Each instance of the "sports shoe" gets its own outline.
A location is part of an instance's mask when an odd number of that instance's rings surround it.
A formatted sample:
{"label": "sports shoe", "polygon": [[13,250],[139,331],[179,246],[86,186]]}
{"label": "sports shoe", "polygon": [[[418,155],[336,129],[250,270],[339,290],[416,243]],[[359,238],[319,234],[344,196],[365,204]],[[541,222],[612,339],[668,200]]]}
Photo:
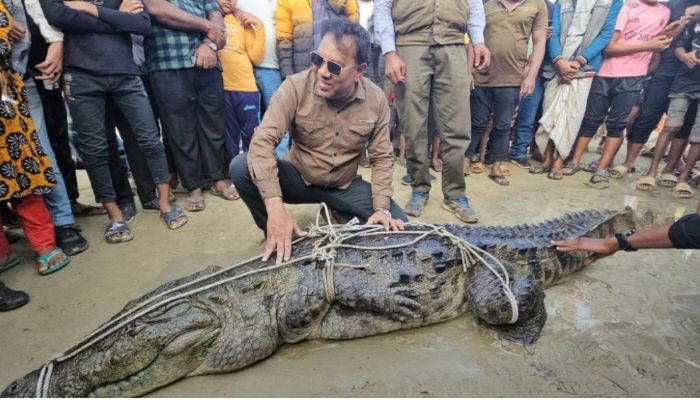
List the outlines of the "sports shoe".
{"label": "sports shoe", "polygon": [[467,197],[463,196],[457,200],[453,200],[445,199],[442,205],[442,208],[455,214],[457,218],[467,223],[474,223],[478,222],[478,217],[477,219],[476,213],[470,206]]}
{"label": "sports shoe", "polygon": [[61,226],[55,226],[55,231],[56,245],[61,248],[66,255],[71,256],[78,254],[86,250],[89,246],[88,241],[82,236],[78,227],[74,225],[65,225]]}
{"label": "sports shoe", "polygon": [[404,210],[406,214],[415,217],[419,217],[422,213],[429,199],[429,195],[426,193],[415,191],[413,191],[411,197]]}
{"label": "sports shoe", "polygon": [[527,157],[528,156],[521,156],[519,157],[511,157],[511,162],[521,168],[526,169],[530,169],[531,165]]}

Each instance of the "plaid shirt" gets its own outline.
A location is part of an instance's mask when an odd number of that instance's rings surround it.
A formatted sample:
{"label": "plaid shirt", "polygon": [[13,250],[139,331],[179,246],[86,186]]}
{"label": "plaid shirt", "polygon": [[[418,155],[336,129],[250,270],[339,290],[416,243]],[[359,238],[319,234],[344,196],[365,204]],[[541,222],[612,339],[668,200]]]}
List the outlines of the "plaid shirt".
{"label": "plaid shirt", "polygon": [[[203,34],[195,32],[181,31],[170,29],[152,20],[152,29],[146,43],[146,54],[149,72],[178,69],[190,68],[194,67],[192,59],[203,38]],[[212,11],[220,11],[216,0],[167,0],[172,4],[190,14],[206,19]]]}

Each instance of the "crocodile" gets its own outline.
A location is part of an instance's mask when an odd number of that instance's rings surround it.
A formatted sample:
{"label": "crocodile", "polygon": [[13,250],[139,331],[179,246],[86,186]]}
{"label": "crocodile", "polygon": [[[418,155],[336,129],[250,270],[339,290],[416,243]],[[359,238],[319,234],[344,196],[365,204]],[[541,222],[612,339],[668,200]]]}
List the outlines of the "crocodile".
{"label": "crocodile", "polygon": [[280,345],[310,339],[346,340],[435,324],[458,317],[469,311],[504,338],[525,344],[535,343],[546,321],[544,290],[584,267],[585,252],[558,253],[549,241],[579,236],[600,237],[635,226],[633,212],[628,208],[621,211],[587,211],[567,215],[535,225],[487,226],[408,224],[408,232],[386,232],[378,228],[337,226],[295,241],[291,262],[278,266],[257,257],[226,268],[212,265],[193,275],[163,284],[155,290],[127,304],[122,311],[58,357],[10,384],[3,392],[2,397],[138,397],[187,376],[238,371],[273,354]]}

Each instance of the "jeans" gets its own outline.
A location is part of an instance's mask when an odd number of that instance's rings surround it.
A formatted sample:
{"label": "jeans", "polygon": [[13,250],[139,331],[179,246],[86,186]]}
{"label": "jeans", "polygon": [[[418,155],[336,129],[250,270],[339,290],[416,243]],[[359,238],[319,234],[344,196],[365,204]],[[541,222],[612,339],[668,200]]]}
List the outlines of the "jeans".
{"label": "jeans", "polygon": [[[354,217],[358,217],[363,224],[374,212],[372,201],[371,184],[358,177],[353,181],[347,189],[328,188],[306,184],[297,169],[289,161],[277,160],[279,182],[284,202],[290,204],[326,203],[330,209],[334,211],[340,223],[346,223]],[[265,231],[267,226],[267,214],[262,197],[250,174],[247,163],[247,153],[242,153],[231,161],[229,170],[230,176],[244,202],[250,211],[256,224],[261,230]],[[389,210],[393,217],[408,222],[408,217],[392,199]]]}
{"label": "jeans", "polygon": [[44,118],[44,113],[40,96],[33,79],[27,79],[25,82],[25,88],[30,109],[30,113],[40,140],[42,147],[49,158],[55,174],[56,184],[50,192],[44,195],[44,199],[48,207],[54,226],[61,226],[74,224],[70,200],[67,193],[66,185],[56,159],[48,134],[47,127]]}
{"label": "jeans", "polygon": [[163,146],[159,139],[156,126],[144,87],[139,77],[126,75],[110,75],[100,76],[77,72],[64,73],[64,91],[80,143],[80,153],[83,160],[97,201],[103,203],[117,201],[108,164],[109,160],[109,142],[105,124],[108,98],[113,101],[128,121],[140,149],[146,157],[150,172],[156,184],[168,183],[170,178]]}
{"label": "jeans", "polygon": [[[281,84],[281,76],[278,69],[257,67],[254,70],[256,81],[261,99],[260,117],[263,116],[270,104],[272,96]],[[278,145],[275,151],[278,158],[282,158],[289,151],[290,143],[290,134],[287,132]]]}
{"label": "jeans", "polygon": [[79,195],[75,164],[72,157],[68,127],[66,107],[62,94],[60,90],[49,90],[45,89],[41,81],[38,86],[35,80],[34,85],[40,97],[46,129],[49,137],[52,149],[56,157],[56,164],[53,164],[62,174],[68,196],[71,201],[77,200]]}
{"label": "jeans", "polygon": [[515,133],[513,142],[511,148],[511,158],[521,158],[526,157],[527,149],[531,142],[533,136],[536,119],[541,106],[544,95],[544,80],[542,76],[538,75],[535,82],[535,87],[533,93],[522,98],[518,107],[518,111],[515,126]]}
{"label": "jeans", "polygon": [[592,84],[588,99],[585,113],[578,136],[583,137],[593,137],[597,130],[606,118],[607,138],[619,138],[626,127],[629,114],[640,94],[644,77],[604,77],[596,76]]}
{"label": "jeans", "polygon": [[487,148],[486,160],[488,163],[498,161],[507,161],[511,122],[519,101],[519,87],[488,87],[478,86],[472,91],[471,98],[472,132],[472,140],[464,155],[470,157],[478,152],[480,142],[491,115],[493,115],[493,127],[491,131]]}
{"label": "jeans", "polygon": [[178,175],[183,186],[190,191],[210,185],[215,181],[226,179],[225,149],[224,92],[221,71],[215,68],[210,69],[184,68],[183,69],[156,71],[148,73],[164,129],[168,137],[169,146],[172,151]]}

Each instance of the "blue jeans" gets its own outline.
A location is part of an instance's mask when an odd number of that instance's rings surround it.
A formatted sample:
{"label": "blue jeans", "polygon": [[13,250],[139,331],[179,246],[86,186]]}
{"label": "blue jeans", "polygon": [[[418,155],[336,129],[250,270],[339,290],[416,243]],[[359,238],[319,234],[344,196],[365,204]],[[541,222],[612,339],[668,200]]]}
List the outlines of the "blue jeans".
{"label": "blue jeans", "polygon": [[[261,118],[269,106],[274,92],[278,89],[281,84],[281,77],[279,69],[256,67],[254,70],[256,81],[261,98],[261,111],[260,109]],[[290,141],[290,134],[287,132],[278,145],[275,151],[278,158],[282,158],[289,151]]]}
{"label": "blue jeans", "polygon": [[544,79],[539,74],[535,82],[535,87],[533,93],[521,99],[518,110],[515,126],[515,130],[514,139],[511,148],[511,158],[517,158],[526,157],[527,149],[531,142],[533,136],[535,124],[538,112],[543,100],[544,90]]}
{"label": "blue jeans", "polygon": [[28,79],[24,83],[30,109],[30,113],[40,140],[43,150],[49,157],[57,182],[53,189],[50,193],[43,196],[51,214],[54,226],[61,226],[74,224],[74,220],[65,182],[57,163],[56,158],[49,139],[44,116],[42,102],[33,79]]}

